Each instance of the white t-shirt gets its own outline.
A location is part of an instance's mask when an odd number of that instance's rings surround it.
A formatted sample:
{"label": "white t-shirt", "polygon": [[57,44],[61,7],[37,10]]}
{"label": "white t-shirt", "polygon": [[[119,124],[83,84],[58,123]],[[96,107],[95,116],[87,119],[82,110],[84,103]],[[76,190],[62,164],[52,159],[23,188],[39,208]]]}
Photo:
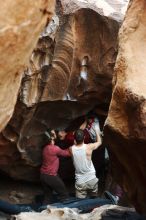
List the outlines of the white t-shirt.
{"label": "white t-shirt", "polygon": [[81,184],[89,181],[95,178],[96,178],[96,172],[92,161],[87,159],[86,150],[86,144],[81,145],[83,146],[78,147],[74,145],[72,147],[73,161],[75,169],[75,176],[76,182],[77,184]]}

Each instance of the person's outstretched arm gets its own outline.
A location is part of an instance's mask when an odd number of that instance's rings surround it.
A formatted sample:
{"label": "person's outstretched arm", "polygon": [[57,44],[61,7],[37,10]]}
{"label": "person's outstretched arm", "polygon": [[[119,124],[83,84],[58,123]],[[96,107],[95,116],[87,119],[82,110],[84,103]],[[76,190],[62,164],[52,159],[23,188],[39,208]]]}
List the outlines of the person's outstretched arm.
{"label": "person's outstretched arm", "polygon": [[70,154],[72,157],[72,147],[69,147]]}
{"label": "person's outstretched arm", "polygon": [[96,130],[97,141],[94,143],[87,144],[90,149],[93,150],[97,149],[102,143],[101,137],[97,131]]}
{"label": "person's outstretched arm", "polygon": [[71,156],[71,153],[70,153],[69,149],[62,150],[60,147],[56,146],[56,151],[58,156],[69,157]]}
{"label": "person's outstretched arm", "polygon": [[86,120],[80,125],[79,129],[84,130],[87,126],[87,121]]}

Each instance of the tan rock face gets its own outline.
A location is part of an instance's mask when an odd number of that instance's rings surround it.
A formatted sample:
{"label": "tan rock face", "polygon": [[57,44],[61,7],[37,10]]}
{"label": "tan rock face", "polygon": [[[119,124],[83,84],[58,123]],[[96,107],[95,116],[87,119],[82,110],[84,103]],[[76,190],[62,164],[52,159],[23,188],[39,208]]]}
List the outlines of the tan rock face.
{"label": "tan rock face", "polygon": [[146,174],[145,170],[146,164],[145,150],[146,142],[146,71],[145,60],[146,46],[144,43],[146,39],[146,17],[145,13],[146,7],[145,1],[141,1],[133,0],[130,5],[123,24],[120,30],[119,37],[119,46],[120,46],[115,69],[114,84],[112,99],[107,120],[106,119],[105,133],[105,137],[109,146],[112,163],[113,174],[117,181],[124,189],[128,196],[139,212],[146,214],[146,191],[145,187],[146,179]]}
{"label": "tan rock face", "polygon": [[39,0],[35,1],[29,0],[25,1],[17,0],[13,1],[7,0],[1,2],[0,25],[0,52],[1,56],[0,63],[0,77],[1,81],[0,90],[0,131],[6,126],[13,113],[19,90],[21,82],[22,76],[22,71],[27,63],[29,58],[36,43],[39,35],[43,28],[46,23],[47,19],[50,19],[54,10],[54,0],[49,0],[47,1],[43,0]]}

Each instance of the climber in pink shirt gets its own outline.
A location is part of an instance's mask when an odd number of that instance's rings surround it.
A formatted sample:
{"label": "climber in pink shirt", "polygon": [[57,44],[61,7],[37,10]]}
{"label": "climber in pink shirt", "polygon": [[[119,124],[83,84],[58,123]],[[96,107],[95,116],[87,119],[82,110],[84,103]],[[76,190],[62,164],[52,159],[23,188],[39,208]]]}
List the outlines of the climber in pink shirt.
{"label": "climber in pink shirt", "polygon": [[60,201],[63,201],[67,199],[68,197],[68,193],[64,184],[60,177],[58,176],[59,162],[59,156],[68,157],[70,157],[71,156],[69,151],[68,149],[64,150],[63,150],[54,144],[55,143],[55,139],[54,134],[51,136],[50,137],[49,142],[47,146],[44,147],[42,157],[43,155],[42,167],[41,165],[40,173],[41,173],[40,177],[42,184],[44,188],[45,194],[45,199],[44,203],[50,203],[52,199],[52,194],[53,190],[58,193],[59,197],[60,197]]}

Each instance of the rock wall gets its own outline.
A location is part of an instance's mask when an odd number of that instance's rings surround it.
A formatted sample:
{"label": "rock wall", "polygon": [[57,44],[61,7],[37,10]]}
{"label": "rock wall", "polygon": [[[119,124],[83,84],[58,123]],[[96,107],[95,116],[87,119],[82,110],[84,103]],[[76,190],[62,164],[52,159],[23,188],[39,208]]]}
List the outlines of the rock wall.
{"label": "rock wall", "polygon": [[113,92],[108,117],[105,124],[105,137],[109,146],[113,175],[117,182],[121,185],[132,202],[139,212],[146,214],[146,191],[145,187],[146,181],[146,158],[145,154],[146,140],[146,70],[145,59],[146,47],[145,43],[146,37],[146,17],[145,13],[146,7],[146,2],[143,0],[140,1],[136,0],[132,0],[119,34],[119,51],[116,63],[113,84]]}
{"label": "rock wall", "polygon": [[[41,36],[35,49],[34,50],[29,64],[25,71],[21,86],[20,95],[17,101],[14,114],[6,128],[2,132],[2,139],[0,139],[1,152],[5,152],[5,146],[2,142],[3,138],[10,148],[12,143],[19,159],[13,161],[13,165],[6,160],[1,167],[2,170],[15,178],[29,180],[35,180],[39,170],[36,173],[36,168],[38,169],[41,162],[41,151],[46,141],[45,131],[50,128],[66,128],[75,119],[84,115],[92,109],[96,110],[103,123],[106,117],[111,97],[112,79],[113,69],[117,52],[117,37],[119,26],[117,22],[102,16],[90,9],[82,9],[70,15],[64,15],[59,12],[60,26],[56,22],[56,26],[47,27]],[[23,166],[27,166],[28,175],[24,175]],[[47,31],[51,29],[55,27],[54,32]],[[7,153],[2,153],[2,157]],[[23,176],[21,175],[21,168]],[[27,178],[31,176],[32,174],[32,178]]]}
{"label": "rock wall", "polygon": [[33,49],[36,44],[39,35],[46,23],[47,19],[50,20],[54,11],[55,1],[53,0],[39,0],[35,1],[31,0],[24,1],[18,0],[10,1],[12,0],[5,0],[7,1],[2,1],[0,6],[1,10],[0,17],[0,52],[1,56],[0,63],[0,78],[1,82],[0,89],[0,131],[5,127],[12,116],[17,99],[22,77],[22,70],[24,69],[24,65],[28,64],[28,61]]}
{"label": "rock wall", "polygon": [[109,102],[111,93],[110,90],[112,75],[113,68],[116,56],[116,43],[118,28],[118,24],[114,21],[101,16],[92,10],[88,9],[81,9],[73,15],[67,15],[63,18],[64,22],[60,28],[57,35],[55,39],[56,43],[52,62],[49,70],[47,79],[43,94],[41,100],[43,101],[52,100],[71,100],[75,101],[85,99],[85,96],[92,97],[96,97],[96,99],[103,99],[98,102],[104,103]]}

